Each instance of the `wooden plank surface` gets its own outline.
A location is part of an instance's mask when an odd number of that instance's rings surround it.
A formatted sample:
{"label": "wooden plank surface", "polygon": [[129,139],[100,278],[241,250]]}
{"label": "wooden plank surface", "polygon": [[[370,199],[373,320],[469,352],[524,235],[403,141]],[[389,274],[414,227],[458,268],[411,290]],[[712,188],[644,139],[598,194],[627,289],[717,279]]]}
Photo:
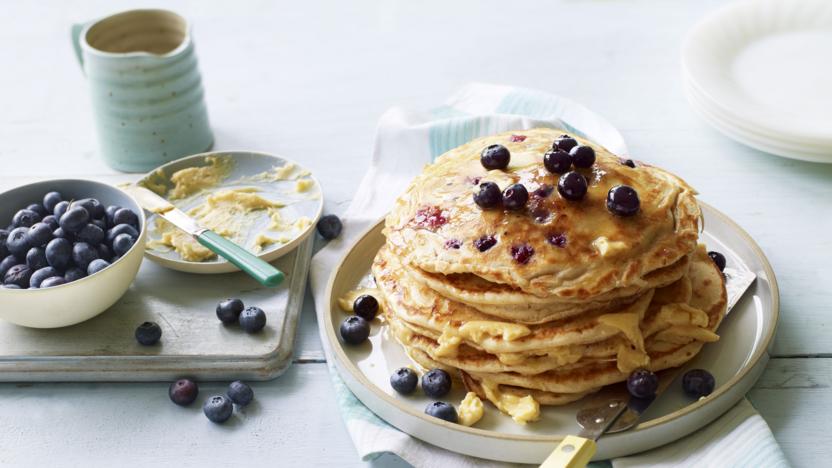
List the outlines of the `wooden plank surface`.
{"label": "wooden plank surface", "polygon": [[[287,155],[310,168],[323,184],[327,212],[343,212],[366,168],[378,116],[390,106],[424,107],[436,105],[465,82],[482,81],[533,87],[570,97],[601,113],[622,130],[634,156],[677,171],[701,192],[701,198],[732,217],[762,245],[778,274],[782,297],[781,322],[770,367],[751,396],[772,427],[787,455],[799,467],[832,458],[827,439],[832,410],[828,401],[832,347],[832,237],[832,167],[771,157],[728,140],[699,121],[684,101],[679,76],[679,49],[686,30],[707,12],[725,2],[719,0],[545,1],[451,1],[360,0],[355,2],[242,1],[231,3],[172,0],[164,4],[192,19],[217,149],[255,149]],[[333,405],[310,298],[307,294],[296,350],[298,362],[283,378],[256,386],[262,408],[228,429],[211,426],[194,410],[180,412],[167,401],[163,384],[0,386],[0,464],[36,465],[55,460],[78,466],[203,463],[229,464],[241,459],[260,465],[361,465]],[[119,181],[135,178],[114,173],[99,160],[86,88],[68,40],[68,25],[143,3],[131,1],[49,1],[5,4],[0,20],[0,62],[6,67],[0,75],[0,191],[31,180],[72,176]]]}

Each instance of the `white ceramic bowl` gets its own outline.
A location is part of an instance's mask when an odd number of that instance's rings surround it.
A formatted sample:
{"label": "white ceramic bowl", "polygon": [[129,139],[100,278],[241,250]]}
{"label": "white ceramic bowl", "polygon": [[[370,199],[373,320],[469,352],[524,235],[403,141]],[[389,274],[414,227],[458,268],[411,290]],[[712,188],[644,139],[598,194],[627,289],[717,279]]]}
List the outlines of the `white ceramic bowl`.
{"label": "white ceramic bowl", "polygon": [[9,222],[16,211],[30,204],[42,201],[44,195],[51,191],[59,191],[66,200],[88,198],[97,198],[103,205],[118,205],[132,210],[138,215],[141,229],[139,238],[127,253],[107,268],[95,274],[64,285],[43,289],[19,290],[0,288],[0,318],[21,326],[37,328],[58,328],[76,324],[97,316],[111,306],[126,292],[136,275],[143,258],[146,230],[146,221],[143,211],[132,197],[118,188],[98,182],[83,180],[50,180],[22,186],[0,194],[0,223],[4,226]]}

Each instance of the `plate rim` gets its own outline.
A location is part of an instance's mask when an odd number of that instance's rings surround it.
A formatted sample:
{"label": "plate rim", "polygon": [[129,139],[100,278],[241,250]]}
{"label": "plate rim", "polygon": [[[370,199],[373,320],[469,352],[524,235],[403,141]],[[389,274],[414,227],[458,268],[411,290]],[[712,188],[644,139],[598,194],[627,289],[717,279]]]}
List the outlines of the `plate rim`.
{"label": "plate rim", "polygon": [[[146,248],[144,254],[146,258],[163,267],[187,273],[206,274],[221,274],[242,271],[229,261],[208,262],[195,262],[178,259],[170,259],[159,255]],[[324,206],[324,200],[323,187],[315,176],[309,171],[309,178],[313,180],[319,189],[320,195],[318,199],[317,210],[309,226],[291,241],[272,250],[267,249],[257,254],[256,257],[267,262],[272,262],[292,251],[304,241],[313,233],[316,224],[322,215]],[[175,164],[191,159],[204,158],[211,156],[243,154],[251,154],[281,160],[295,165],[300,168],[309,170],[304,166],[292,159],[268,152],[251,150],[228,150],[226,151],[212,151],[194,154],[171,161],[150,170],[134,183],[138,184],[152,176],[155,172]],[[152,216],[147,216],[148,223]]]}
{"label": "plate rim", "polygon": [[[327,311],[324,315],[324,326],[326,335],[338,365],[349,372],[351,377],[383,401],[427,424],[435,425],[468,435],[523,442],[535,442],[558,443],[567,435],[535,435],[509,434],[455,424],[425,415],[384,392],[366,377],[362,371],[349,359],[335,333],[332,306],[335,280],[354,251],[356,246],[361,243],[384,223],[386,214],[381,219],[373,223],[356,238],[341,257],[329,277],[325,292]],[[647,429],[674,421],[709,405],[716,404],[757,367],[761,360],[768,358],[768,351],[771,346],[779,324],[780,301],[779,288],[775,274],[767,257],[759,246],[748,233],[728,216],[705,202],[697,201],[704,209],[709,211],[736,232],[747,244],[759,259],[770,285],[772,326],[755,351],[738,373],[718,388],[707,398],[699,400],[669,414],[638,424],[627,432]]]}

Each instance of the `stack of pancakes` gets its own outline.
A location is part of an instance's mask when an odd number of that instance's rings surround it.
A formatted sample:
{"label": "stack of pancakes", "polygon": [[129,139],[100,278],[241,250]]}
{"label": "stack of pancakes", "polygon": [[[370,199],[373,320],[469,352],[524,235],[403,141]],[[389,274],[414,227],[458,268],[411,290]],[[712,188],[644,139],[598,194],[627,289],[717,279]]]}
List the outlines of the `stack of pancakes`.
{"label": "stack of pancakes", "polygon": [[[442,368],[459,375],[467,388],[509,414],[516,410],[518,398],[532,397],[534,404],[555,405],[571,402],[606,385],[622,381],[637,367],[656,371],[683,364],[697,354],[704,343],[719,339],[714,333],[724,315],[727,301],[723,276],[698,243],[701,217],[694,190],[680,179],[660,169],[639,163],[631,167],[598,145],[578,139],[595,150],[597,160],[591,168],[578,169],[590,183],[584,199],[568,201],[555,190],[559,176],[544,168],[543,157],[563,131],[537,128],[481,138],[445,153],[423,171],[399,198],[385,222],[386,243],[375,258],[373,272],[391,332],[415,362],[426,368]],[[520,182],[531,194],[525,209],[514,211],[480,208],[472,198],[480,183],[496,182],[501,189]],[[606,204],[607,192],[615,185],[627,185],[638,191],[641,209],[635,216],[621,217],[611,213]],[[512,159],[506,170],[486,170],[479,160],[482,149],[495,143],[507,147]]]}

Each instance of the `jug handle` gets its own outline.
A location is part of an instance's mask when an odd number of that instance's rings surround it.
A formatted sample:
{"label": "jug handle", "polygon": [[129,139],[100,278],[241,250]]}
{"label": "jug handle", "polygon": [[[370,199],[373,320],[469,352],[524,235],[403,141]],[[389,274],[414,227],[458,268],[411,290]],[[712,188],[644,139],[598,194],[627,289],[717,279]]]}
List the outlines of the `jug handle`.
{"label": "jug handle", "polygon": [[83,54],[80,41],[82,32],[87,25],[78,23],[71,26],[71,31],[70,31],[72,43],[76,57],[83,71]]}

